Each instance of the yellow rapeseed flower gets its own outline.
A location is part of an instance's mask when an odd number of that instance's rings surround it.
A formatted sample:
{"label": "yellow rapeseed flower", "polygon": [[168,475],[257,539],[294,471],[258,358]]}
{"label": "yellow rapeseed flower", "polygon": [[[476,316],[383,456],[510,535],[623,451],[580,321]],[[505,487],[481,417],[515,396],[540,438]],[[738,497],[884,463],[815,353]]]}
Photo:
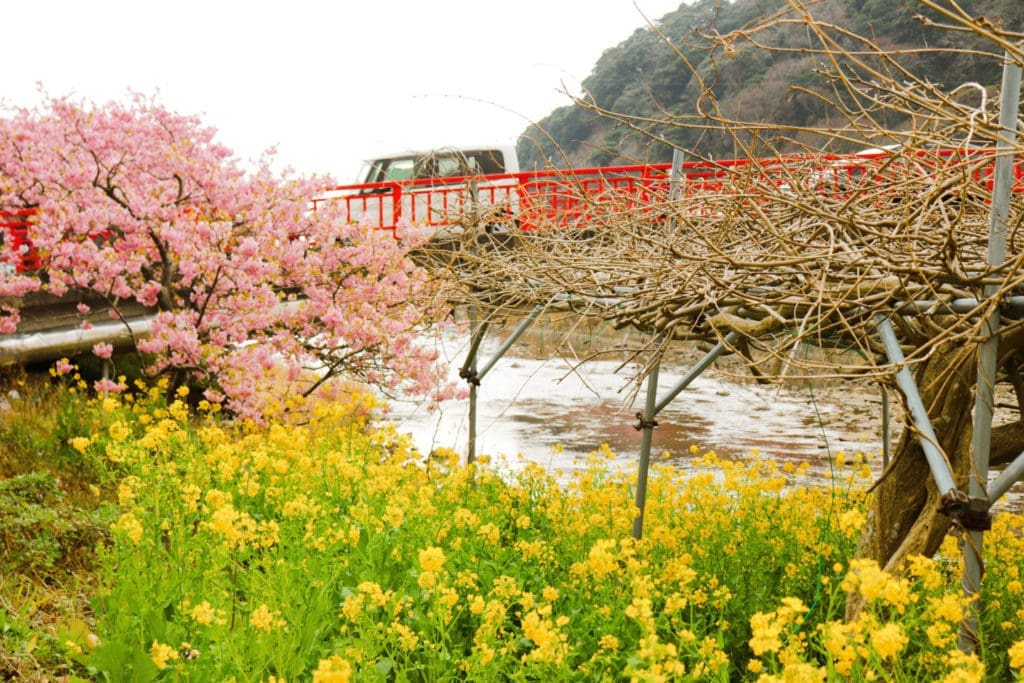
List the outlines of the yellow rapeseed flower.
{"label": "yellow rapeseed flower", "polygon": [[984,680],[985,668],[984,664],[975,653],[966,653],[959,650],[953,650],[946,655],[946,663],[950,668],[949,673],[942,679],[943,683],[976,683]]}
{"label": "yellow rapeseed flower", "polygon": [[846,536],[851,537],[860,531],[866,521],[866,517],[860,510],[854,509],[850,509],[840,514],[838,521],[840,531]]}
{"label": "yellow rapeseed flower", "polygon": [[177,658],[178,654],[177,650],[170,646],[154,640],[150,652],[152,660],[158,669],[162,670],[166,668],[169,661]]}
{"label": "yellow rapeseed flower", "polygon": [[874,560],[866,559],[856,559],[851,561],[849,571],[842,585],[845,590],[857,589],[867,601],[879,600],[895,608],[900,614],[904,613],[907,604],[917,599],[915,595],[911,594],[909,582],[904,579],[895,577],[881,569]]}
{"label": "yellow rapeseed flower", "polygon": [[896,623],[889,623],[876,630],[871,635],[871,645],[883,660],[893,658],[903,650],[907,643],[908,639],[901,626]]}
{"label": "yellow rapeseed flower", "polygon": [[80,436],[78,437],[73,437],[68,440],[68,444],[77,451],[84,454],[91,444],[91,439],[88,437]]}
{"label": "yellow rapeseed flower", "polygon": [[758,681],[771,681],[776,680],[782,683],[818,683],[826,680],[826,671],[809,663],[803,662],[796,662],[786,665],[780,677],[776,678],[769,676],[762,676]]}
{"label": "yellow rapeseed flower", "polygon": [[938,569],[935,562],[932,558],[920,555],[913,555],[908,558],[907,563],[910,574],[921,579],[925,588],[929,590],[933,590],[939,588],[944,582],[941,572]]}
{"label": "yellow rapeseed flower", "polygon": [[215,510],[210,519],[210,527],[222,534],[227,539],[233,542],[239,540],[240,536],[240,532],[235,524],[241,515],[231,504],[228,504]]}
{"label": "yellow rapeseed flower", "polygon": [[334,655],[326,659],[320,661],[317,668],[313,673],[313,683],[348,683],[352,680],[353,672],[351,664],[346,660],[336,655]]}
{"label": "yellow rapeseed flower", "polygon": [[220,490],[221,489],[210,489],[203,498],[203,501],[209,506],[211,510],[218,510],[231,502],[231,494]]}
{"label": "yellow rapeseed flower", "polygon": [[215,620],[216,614],[214,609],[208,601],[204,601],[193,607],[189,615],[197,624],[205,626],[212,624]]}
{"label": "yellow rapeseed flower", "polygon": [[550,619],[544,618],[537,610],[530,610],[522,621],[522,630],[525,637],[534,643],[535,648],[523,656],[523,661],[536,661],[560,664],[563,660],[567,651],[567,636],[559,631],[556,625],[552,623]]}
{"label": "yellow rapeseed flower", "polygon": [[437,547],[432,546],[419,551],[418,556],[421,569],[431,572],[440,572],[443,568],[445,557],[443,550]]}
{"label": "yellow rapeseed flower", "polygon": [[480,595],[475,595],[470,602],[470,606],[469,609],[472,614],[479,614],[483,612],[485,605],[484,598]]}
{"label": "yellow rapeseed flower", "polygon": [[129,426],[123,421],[117,420],[108,427],[108,434],[113,441],[120,442],[124,441],[131,433]]}
{"label": "yellow rapeseed flower", "polygon": [[930,598],[929,603],[933,612],[937,618],[953,623],[959,623],[963,618],[963,597],[957,594],[947,594],[937,598]]}
{"label": "yellow rapeseed flower", "polygon": [[124,478],[118,485],[118,504],[122,507],[130,507],[135,501],[141,485],[141,480],[133,474]]}
{"label": "yellow rapeseed flower", "polygon": [[584,570],[588,571],[598,578],[605,576],[617,570],[618,566],[614,553],[616,546],[616,542],[611,539],[599,539],[592,547],[589,551],[587,561],[582,564]]}
{"label": "yellow rapeseed flower", "polygon": [[485,539],[492,545],[497,545],[500,540],[500,531],[496,525],[492,523],[488,523],[483,525],[477,530],[477,534]]}
{"label": "yellow rapeseed flower", "polygon": [[266,604],[261,604],[250,614],[250,623],[256,629],[265,632],[270,632],[273,628],[283,626],[284,622],[280,617],[280,613],[276,611],[271,611]]}
{"label": "yellow rapeseed flower", "polygon": [[345,599],[342,605],[341,616],[350,621],[354,622],[363,612],[362,600],[356,595],[348,595]]}
{"label": "yellow rapeseed flower", "polygon": [[400,646],[407,651],[411,651],[415,649],[419,642],[419,638],[413,630],[401,622],[394,621],[388,630],[397,635]]}
{"label": "yellow rapeseed flower", "polygon": [[1008,650],[1009,658],[1009,663],[1011,667],[1017,670],[1019,674],[1024,674],[1024,640],[1020,640],[1013,644]]}
{"label": "yellow rapeseed flower", "polygon": [[951,626],[949,622],[941,621],[935,621],[926,628],[925,632],[931,645],[937,648],[943,648],[951,646],[954,642],[956,638],[956,633]]}
{"label": "yellow rapeseed flower", "polygon": [[439,589],[437,599],[438,603],[448,609],[450,609],[458,603],[459,598],[457,590],[447,587]]}
{"label": "yellow rapeseed flower", "polygon": [[417,584],[424,589],[429,589],[436,585],[437,576],[434,571],[427,570],[427,571],[422,571],[417,580]]}
{"label": "yellow rapeseed flower", "polygon": [[137,545],[141,541],[144,531],[143,524],[130,512],[122,514],[117,521],[111,525],[111,530],[124,532],[133,543]]}
{"label": "yellow rapeseed flower", "polygon": [[774,614],[757,612],[750,619],[752,634],[749,644],[754,654],[758,657],[767,652],[776,652],[781,648],[782,644],[780,637],[781,631],[781,624],[773,618]]}

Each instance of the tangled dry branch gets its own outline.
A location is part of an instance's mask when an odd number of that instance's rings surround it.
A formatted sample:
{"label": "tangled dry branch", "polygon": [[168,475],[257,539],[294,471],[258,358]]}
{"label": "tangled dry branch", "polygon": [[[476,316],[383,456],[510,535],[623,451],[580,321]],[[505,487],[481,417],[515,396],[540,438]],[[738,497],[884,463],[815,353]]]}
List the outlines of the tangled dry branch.
{"label": "tangled dry branch", "polygon": [[[997,94],[977,83],[944,87],[913,76],[873,42],[814,19],[807,7],[794,1],[790,9],[740,33],[715,40],[708,49],[727,52],[744,40],[754,49],[783,50],[791,48],[755,42],[758,36],[787,23],[800,22],[815,39],[823,86],[813,92],[845,125],[834,130],[769,130],[765,124],[728,119],[717,108],[708,88],[702,111],[686,122],[677,117],[655,122],[604,111],[583,97],[577,103],[643,133],[655,130],[653,124],[698,125],[729,131],[747,158],[741,162],[714,162],[691,150],[680,150],[692,163],[661,190],[634,194],[579,192],[573,226],[548,226],[536,218],[530,228],[498,240],[484,233],[483,221],[465,221],[462,238],[435,254],[456,274],[463,300],[493,310],[560,303],[613,323],[661,333],[661,338],[719,340],[732,330],[743,340],[735,345],[761,376],[828,374],[841,376],[883,372],[876,316],[895,316],[907,359],[922,360],[943,344],[973,344],[981,338],[984,313],[1024,290],[1024,183],[1017,181],[1006,226],[1008,259],[994,267],[987,264],[993,169],[998,142],[1016,159],[1024,158],[1024,144],[998,127]],[[922,4],[942,10],[950,29],[985,37],[996,82],[1005,56],[1024,64],[1019,36],[929,0]],[[827,360],[800,352],[808,345],[853,351]],[[883,144],[887,146],[857,155],[820,152]],[[810,134],[825,142],[810,154],[801,141]],[[1002,333],[1011,335],[1024,321],[1008,317]],[[978,302],[966,311],[948,308],[953,300]],[[1000,296],[985,298],[984,285],[998,284]],[[903,121],[898,130],[884,125],[886,119]]]}

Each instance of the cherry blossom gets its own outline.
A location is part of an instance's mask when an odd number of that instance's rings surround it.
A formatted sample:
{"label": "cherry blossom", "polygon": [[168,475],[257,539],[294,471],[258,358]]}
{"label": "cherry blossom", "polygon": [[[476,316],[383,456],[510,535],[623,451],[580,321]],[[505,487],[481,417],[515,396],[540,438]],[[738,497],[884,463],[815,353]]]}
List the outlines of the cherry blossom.
{"label": "cherry blossom", "polygon": [[[171,392],[184,383],[195,383],[239,416],[260,419],[265,394],[260,381],[270,370],[285,368],[289,391],[306,393],[335,376],[367,381],[391,390],[403,388],[445,396],[452,388],[443,382],[435,353],[416,340],[446,315],[425,272],[406,257],[416,232],[403,225],[408,239],[348,221],[341,206],[326,202],[311,210],[311,199],[335,181],[326,177],[272,173],[270,152],[258,161],[256,171],[248,171],[198,118],[174,113],[150,99],[136,95],[130,102],[95,105],[58,97],[39,107],[17,109],[0,122],[0,207],[38,210],[30,237],[45,262],[45,273],[0,274],[0,296],[42,290],[61,296],[87,291],[100,295],[117,314],[128,302],[138,302],[156,312],[151,335],[136,344],[150,361],[149,371],[170,377]],[[11,332],[18,323],[18,310],[5,304],[0,313],[0,332]]]}

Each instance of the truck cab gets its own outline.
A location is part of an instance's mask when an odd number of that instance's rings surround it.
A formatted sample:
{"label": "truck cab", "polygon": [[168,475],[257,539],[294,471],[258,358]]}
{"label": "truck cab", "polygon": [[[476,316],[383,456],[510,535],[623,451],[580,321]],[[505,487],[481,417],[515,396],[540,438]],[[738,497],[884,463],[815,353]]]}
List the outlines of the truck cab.
{"label": "truck cab", "polygon": [[345,202],[349,220],[361,220],[382,229],[394,229],[402,219],[414,226],[429,230],[432,238],[443,238],[460,233],[465,221],[484,221],[487,232],[504,232],[513,224],[518,208],[519,165],[515,149],[512,145],[482,145],[407,151],[383,156],[366,162],[356,185],[338,187],[319,197],[317,201],[341,200]]}
{"label": "truck cab", "polygon": [[488,147],[452,147],[423,151],[407,151],[375,159],[368,162],[358,182],[365,184],[451,178],[462,178],[476,176],[519,173],[518,162],[514,147],[508,146],[492,146]]}

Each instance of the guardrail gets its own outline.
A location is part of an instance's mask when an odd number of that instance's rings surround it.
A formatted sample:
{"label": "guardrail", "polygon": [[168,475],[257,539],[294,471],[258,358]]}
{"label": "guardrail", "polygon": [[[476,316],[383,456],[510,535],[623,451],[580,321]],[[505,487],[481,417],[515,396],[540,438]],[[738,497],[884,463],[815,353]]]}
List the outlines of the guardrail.
{"label": "guardrail", "polygon": [[31,208],[0,210],[0,250],[19,255],[15,260],[0,259],[0,274],[14,272],[20,273],[37,270],[42,267],[42,261],[31,240],[30,230],[36,210]]}
{"label": "guardrail", "polygon": [[[995,152],[991,149],[951,149],[898,154],[880,150],[848,155],[792,156],[766,159],[702,160],[683,163],[674,173],[670,164],[627,165],[427,179],[333,186],[311,200],[314,209],[328,202],[342,202],[347,220],[368,222],[379,229],[394,231],[402,222],[437,231],[468,221],[482,222],[497,231],[514,225],[524,231],[597,225],[626,212],[639,212],[642,217],[655,221],[665,212],[661,205],[671,198],[682,199],[723,197],[728,199],[740,192],[765,198],[764,187],[793,194],[801,190],[841,199],[866,191],[877,191],[888,183],[897,184],[934,177],[941,168],[963,168],[963,183],[973,184],[976,189],[991,189]],[[15,259],[0,260],[0,268],[22,272],[37,270],[44,264],[31,242],[32,208],[0,209],[0,245],[19,254]],[[1024,192],[1024,169],[1019,161],[1014,167],[1014,192]]]}

